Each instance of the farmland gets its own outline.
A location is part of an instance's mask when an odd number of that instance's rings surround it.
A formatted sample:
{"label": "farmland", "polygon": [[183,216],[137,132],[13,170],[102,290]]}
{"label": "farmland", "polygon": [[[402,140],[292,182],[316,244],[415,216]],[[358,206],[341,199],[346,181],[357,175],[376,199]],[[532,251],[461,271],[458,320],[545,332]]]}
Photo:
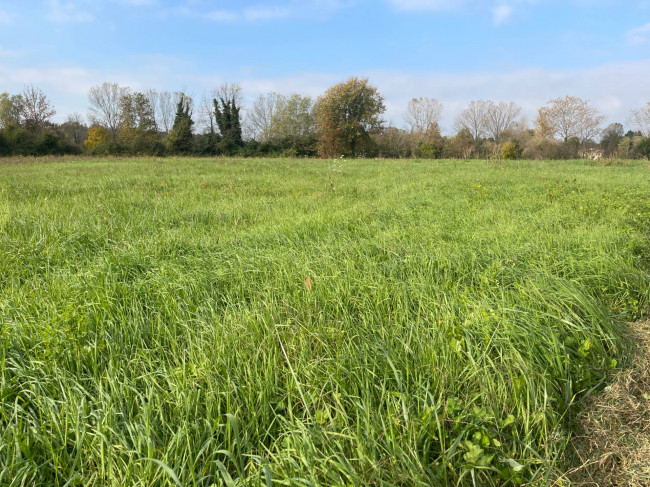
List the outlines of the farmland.
{"label": "farmland", "polygon": [[552,161],[212,159],[144,159],[0,160],[0,485],[323,485],[546,485],[562,476],[571,462],[571,437],[583,399],[606,385],[610,373],[630,363],[622,327],[646,313],[650,297],[650,172],[645,161],[618,161],[613,166],[583,161]]}

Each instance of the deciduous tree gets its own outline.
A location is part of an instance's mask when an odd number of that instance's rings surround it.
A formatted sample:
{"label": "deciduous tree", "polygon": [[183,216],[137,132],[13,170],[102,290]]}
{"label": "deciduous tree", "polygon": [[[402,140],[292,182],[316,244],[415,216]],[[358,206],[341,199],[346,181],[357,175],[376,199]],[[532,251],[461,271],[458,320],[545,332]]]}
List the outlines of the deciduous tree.
{"label": "deciduous tree", "polygon": [[606,156],[610,157],[617,154],[619,145],[624,136],[624,129],[622,124],[618,123],[614,123],[609,125],[603,130],[600,145]]}
{"label": "deciduous tree", "polygon": [[151,145],[158,139],[157,128],[155,122],[152,108],[146,95],[140,92],[124,94],[120,100],[119,129],[119,133],[118,137],[121,142],[129,146],[136,152],[140,152],[147,151]]}
{"label": "deciduous tree", "polygon": [[279,96],[267,130],[269,139],[295,138],[307,136],[314,132],[316,123],[313,113],[313,102],[310,97],[297,94],[293,94],[289,96]]}
{"label": "deciduous tree", "polygon": [[358,150],[370,140],[370,134],[381,129],[383,122],[381,115],[386,111],[383,98],[376,88],[370,85],[367,79],[361,79],[353,77],[328,89],[317,101],[315,107],[316,120],[321,141],[323,154],[328,156],[346,154],[356,156]]}
{"label": "deciduous tree", "polygon": [[462,128],[458,133],[449,139],[444,151],[445,157],[456,158],[470,158],[475,145],[475,138],[467,128]]}
{"label": "deciduous tree", "polygon": [[242,89],[239,83],[233,82],[226,82],[211,91],[212,97],[218,99],[222,98],[226,100],[234,101],[237,106],[242,106]]}
{"label": "deciduous tree", "polygon": [[24,89],[22,95],[22,116],[23,122],[27,128],[34,131],[38,131],[43,129],[49,121],[51,117],[55,115],[56,111],[42,90],[31,85],[27,85]]}
{"label": "deciduous tree", "polygon": [[417,146],[415,150],[415,155],[418,157],[430,159],[436,159],[441,157],[443,153],[445,142],[445,140],[442,136],[438,122],[433,122],[428,127],[426,131],[422,134],[415,134]]}
{"label": "deciduous tree", "polygon": [[66,121],[60,126],[67,139],[75,145],[81,145],[87,137],[88,127],[85,125],[83,116],[78,113],[72,113],[67,116]]}
{"label": "deciduous tree", "polygon": [[600,125],[604,119],[595,108],[589,106],[588,101],[572,96],[567,96],[563,98],[551,99],[546,106],[539,109],[539,115],[540,120],[536,125],[546,128],[549,132],[558,137],[565,142],[574,137],[578,139],[581,143],[586,141],[592,139],[600,133]]}
{"label": "deciduous tree", "polygon": [[387,158],[406,158],[411,156],[413,149],[413,135],[404,129],[397,128],[392,126],[382,128],[382,130],[373,136],[378,157]]}
{"label": "deciduous tree", "polygon": [[503,135],[514,126],[515,122],[521,111],[521,107],[513,102],[500,102],[496,104],[490,100],[486,101],[485,126],[485,130],[488,136],[492,138],[497,145],[501,143]]}
{"label": "deciduous tree", "polygon": [[91,87],[88,93],[89,105],[89,115],[90,121],[94,124],[100,125],[107,129],[113,139],[117,138],[118,127],[120,123],[121,98],[130,92],[129,88],[120,86],[116,83],[108,83],[106,82],[101,85]]}
{"label": "deciduous tree", "polygon": [[269,130],[281,95],[274,92],[259,95],[253,103],[252,107],[248,110],[246,120],[246,130],[250,138],[260,141],[267,141],[271,136]]}
{"label": "deciduous tree", "polygon": [[650,137],[650,102],[648,102],[647,105],[642,108],[638,109],[632,111],[630,117],[630,121],[642,132],[645,137]]}
{"label": "deciduous tree", "polygon": [[20,125],[22,121],[23,105],[23,100],[22,95],[11,95],[7,92],[0,94],[0,128],[4,128],[12,125],[16,126]]}
{"label": "deciduous tree", "polygon": [[650,159],[650,137],[646,137],[641,140],[636,146],[636,152],[641,156],[647,159]]}
{"label": "deciduous tree", "polygon": [[198,125],[201,129],[201,132],[212,136],[216,133],[217,127],[214,118],[215,116],[213,99],[209,94],[204,92],[198,106]]}
{"label": "deciduous tree", "polygon": [[159,91],[155,97],[155,105],[152,104],[152,108],[154,112],[156,124],[159,130],[168,135],[174,124],[177,111],[177,106],[182,97],[186,101],[190,101],[193,106],[193,101],[191,97],[180,91],[174,93],[167,91]]}
{"label": "deciduous tree", "polygon": [[542,108],[538,108],[538,116],[534,122],[534,129],[535,135],[538,139],[543,140],[549,141],[553,139],[554,135],[554,129],[551,124],[548,113]]}
{"label": "deciduous tree", "polygon": [[454,127],[458,132],[462,132],[465,128],[471,135],[476,143],[485,135],[487,127],[488,109],[489,106],[487,102],[483,100],[479,100],[475,101],[471,101],[466,109],[460,112],[455,121]]}
{"label": "deciduous tree", "polygon": [[88,129],[88,134],[87,138],[83,143],[88,150],[92,151],[103,145],[106,145],[109,141],[111,137],[107,130],[102,127],[98,125],[94,125]]}
{"label": "deciduous tree", "polygon": [[406,113],[404,119],[409,126],[412,134],[424,134],[432,124],[438,124],[440,120],[443,108],[443,105],[435,98],[421,98],[413,98],[408,104]]}

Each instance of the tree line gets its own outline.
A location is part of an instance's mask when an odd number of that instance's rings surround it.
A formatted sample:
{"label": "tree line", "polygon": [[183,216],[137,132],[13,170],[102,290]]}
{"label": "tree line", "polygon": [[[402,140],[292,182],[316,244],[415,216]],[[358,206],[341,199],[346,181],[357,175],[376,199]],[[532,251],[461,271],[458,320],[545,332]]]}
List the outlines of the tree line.
{"label": "tree line", "polygon": [[521,107],[514,102],[472,101],[456,116],[453,136],[442,136],[439,125],[444,106],[436,98],[413,98],[406,108],[404,119],[407,129],[387,125],[382,117],[386,109],[382,95],[365,79],[354,77],[331,87],[317,99],[297,94],[283,95],[273,92],[261,95],[248,107],[244,107],[241,87],[235,83],[226,83],[196,101],[186,93],[152,90],[136,91],[113,82],[91,87],[88,93],[88,115],[72,114],[61,125],[51,121],[56,111],[43,91],[29,84],[20,94],[0,93],[0,155],[90,154],[95,155],[197,155],[323,157],[448,158],[559,159],[585,157],[650,158],[650,104],[631,112],[628,122],[634,127],[626,132],[621,122],[603,126],[604,117],[585,100],[572,96],[553,99],[539,109],[532,127],[521,115]]}

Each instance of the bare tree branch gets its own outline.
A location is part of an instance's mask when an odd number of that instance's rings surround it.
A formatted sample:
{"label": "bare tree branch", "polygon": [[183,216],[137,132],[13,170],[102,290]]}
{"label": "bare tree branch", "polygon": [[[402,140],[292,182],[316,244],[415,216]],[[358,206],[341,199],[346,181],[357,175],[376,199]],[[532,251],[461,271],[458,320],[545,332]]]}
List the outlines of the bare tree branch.
{"label": "bare tree branch", "polygon": [[521,111],[521,107],[513,102],[506,103],[502,102],[496,104],[488,99],[487,104],[486,122],[485,127],[487,135],[493,138],[496,143],[500,144],[502,138],[505,132],[509,130],[514,124]]}
{"label": "bare tree branch", "polygon": [[55,115],[56,111],[51,104],[42,90],[31,85],[27,85],[24,89],[22,95],[22,115],[24,122],[27,127],[35,130],[42,129],[51,117]]}
{"label": "bare tree branch", "polygon": [[413,98],[408,104],[406,113],[404,119],[409,126],[412,133],[424,133],[434,124],[439,123],[443,109],[443,105],[436,98]]}
{"label": "bare tree branch", "polygon": [[129,88],[120,86],[116,83],[108,83],[106,82],[101,85],[91,87],[88,94],[89,101],[90,105],[89,110],[89,117],[92,123],[97,124],[107,129],[114,140],[117,136],[117,133],[120,120],[120,102],[123,96],[129,93]]}
{"label": "bare tree branch", "polygon": [[596,109],[588,105],[588,100],[583,100],[577,97],[569,96],[562,98],[553,99],[548,102],[547,106],[539,109],[539,116],[536,122],[537,130],[542,130],[551,135],[558,135],[564,142],[574,137],[578,138],[582,142],[592,139],[600,133],[600,126],[605,117],[601,116]]}
{"label": "bare tree branch", "polygon": [[262,141],[268,139],[269,135],[269,130],[274,115],[281,97],[282,96],[274,92],[270,92],[259,96],[254,102],[251,108],[246,112],[246,128],[247,138],[250,138]]}
{"label": "bare tree branch", "polygon": [[488,102],[481,100],[477,101],[471,101],[468,107],[461,112],[457,117],[454,125],[455,129],[459,132],[464,129],[468,130],[476,142],[485,135],[487,122]]}
{"label": "bare tree branch", "polygon": [[648,102],[647,105],[640,109],[636,110],[632,110],[631,114],[629,118],[632,123],[642,132],[644,136],[649,137],[650,135],[650,102]]}

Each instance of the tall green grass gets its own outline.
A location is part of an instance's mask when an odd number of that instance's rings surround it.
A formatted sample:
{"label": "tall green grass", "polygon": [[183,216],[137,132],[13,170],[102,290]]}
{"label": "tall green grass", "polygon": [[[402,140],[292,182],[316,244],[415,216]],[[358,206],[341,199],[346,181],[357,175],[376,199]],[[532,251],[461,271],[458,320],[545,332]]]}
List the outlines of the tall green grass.
{"label": "tall green grass", "polygon": [[639,162],[609,167],[570,162],[209,160],[155,159],[0,163],[0,485],[210,486],[215,485],[395,486],[547,484],[564,470],[572,417],[582,398],[603,384],[608,371],[626,359],[619,326],[646,310],[650,294],[650,172]]}

